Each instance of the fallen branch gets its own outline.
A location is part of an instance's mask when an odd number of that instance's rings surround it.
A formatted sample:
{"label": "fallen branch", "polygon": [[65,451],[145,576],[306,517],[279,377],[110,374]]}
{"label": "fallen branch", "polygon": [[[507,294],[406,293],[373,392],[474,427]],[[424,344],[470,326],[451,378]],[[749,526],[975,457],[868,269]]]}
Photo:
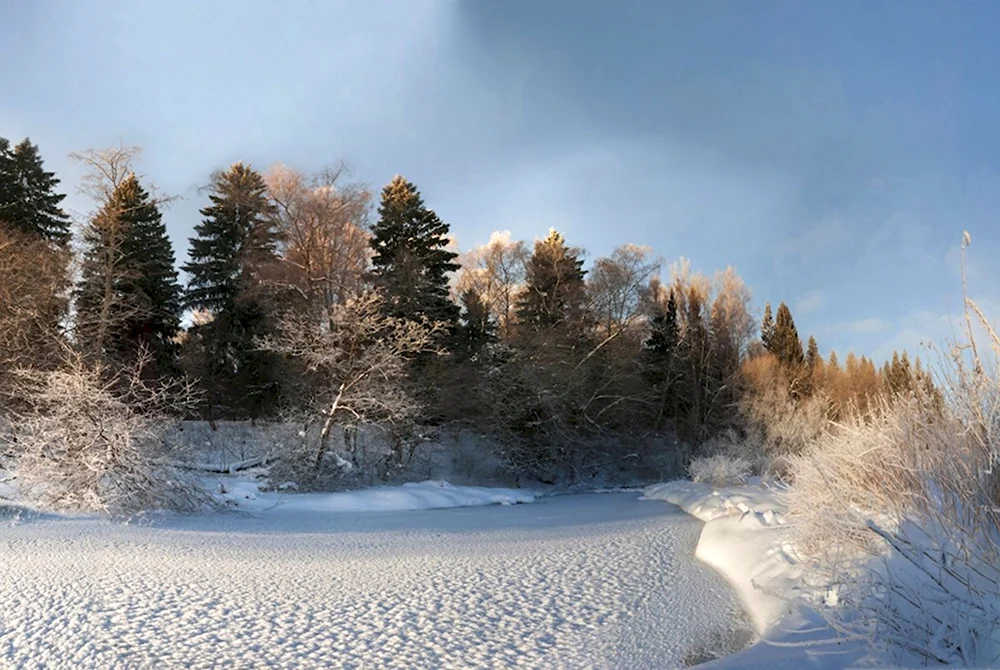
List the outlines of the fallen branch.
{"label": "fallen branch", "polygon": [[265,457],[254,457],[226,465],[186,462],[167,459],[158,459],[153,462],[157,465],[165,466],[188,470],[218,474],[231,474],[266,464],[273,459]]}

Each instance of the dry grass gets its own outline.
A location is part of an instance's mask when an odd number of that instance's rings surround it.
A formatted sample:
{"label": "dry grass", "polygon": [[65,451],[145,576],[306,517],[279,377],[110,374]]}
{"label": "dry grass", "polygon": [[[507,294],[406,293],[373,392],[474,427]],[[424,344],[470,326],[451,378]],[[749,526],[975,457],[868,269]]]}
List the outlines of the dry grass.
{"label": "dry grass", "polygon": [[[830,621],[838,630],[864,639],[904,663],[992,666],[1000,662],[1000,513],[996,465],[1000,451],[1000,339],[978,306],[966,297],[965,336],[940,361],[938,382],[946,402],[919,389],[890,405],[883,402],[833,428],[791,461],[794,486],[786,498],[802,555],[818,567],[813,577],[838,591],[842,608],[831,613]],[[858,560],[866,552],[876,560]]]}

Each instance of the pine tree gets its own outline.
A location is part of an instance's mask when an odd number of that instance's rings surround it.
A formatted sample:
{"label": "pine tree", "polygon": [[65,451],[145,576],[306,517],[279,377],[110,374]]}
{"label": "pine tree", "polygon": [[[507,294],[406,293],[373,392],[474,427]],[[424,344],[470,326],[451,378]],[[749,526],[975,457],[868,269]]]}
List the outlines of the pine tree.
{"label": "pine tree", "polygon": [[526,288],[517,304],[518,322],[523,326],[534,329],[559,327],[567,332],[580,334],[585,324],[585,303],[586,299],[583,264],[576,251],[567,247],[562,235],[552,228],[544,240],[536,241],[534,251],[526,266]]}
{"label": "pine tree", "polygon": [[771,349],[771,343],[774,332],[774,324],[770,302],[765,303],[765,309],[761,325],[761,342],[767,352],[773,353]]}
{"label": "pine tree", "polygon": [[46,171],[37,146],[32,144],[27,138],[12,149],[8,140],[0,137],[0,221],[27,233],[40,236],[60,246],[65,246],[70,240],[70,220],[60,206],[65,195],[54,192],[59,183],[53,172]]}
{"label": "pine tree", "polygon": [[457,254],[447,249],[449,226],[432,210],[426,207],[420,194],[414,184],[398,174],[382,191],[378,220],[372,228],[373,272],[377,283],[385,293],[387,307],[392,315],[414,320],[425,318],[454,325],[457,321],[459,310],[449,297],[448,275],[461,267],[455,261]]}
{"label": "pine tree", "polygon": [[831,351],[830,355],[828,359],[828,365],[832,370],[836,371],[840,371],[839,361],[837,355],[835,351]]}
{"label": "pine tree", "polygon": [[196,361],[197,372],[209,397],[209,418],[214,419],[214,408],[227,405],[255,417],[267,412],[279,392],[273,355],[258,350],[254,340],[267,333],[269,326],[263,278],[277,262],[277,241],[273,221],[274,208],[268,197],[264,178],[250,166],[238,162],[214,176],[209,206],[200,210],[204,220],[195,228],[198,237],[190,239],[189,262],[182,268],[190,275],[185,300],[186,306],[208,312],[212,316],[207,322],[192,329],[191,342],[200,349],[187,357]]}
{"label": "pine tree", "polygon": [[125,178],[114,191],[110,199],[92,219],[84,234],[85,252],[81,270],[81,280],[76,290],[78,337],[81,345],[102,359],[129,360],[141,346],[146,346],[154,356],[159,370],[164,373],[171,367],[176,352],[172,339],[178,333],[181,308],[181,295],[174,263],[174,253],[157,205],[133,174]]}
{"label": "pine tree", "polygon": [[804,362],[804,355],[801,342],[790,311],[786,304],[782,301],[777,311],[773,331],[769,339],[769,351],[773,354],[784,364],[791,367],[801,366]]}

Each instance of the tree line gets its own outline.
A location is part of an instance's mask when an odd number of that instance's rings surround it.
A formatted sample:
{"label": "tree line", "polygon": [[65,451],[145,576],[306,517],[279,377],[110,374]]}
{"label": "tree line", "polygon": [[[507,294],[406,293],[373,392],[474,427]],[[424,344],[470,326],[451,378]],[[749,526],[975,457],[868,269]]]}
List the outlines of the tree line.
{"label": "tree line", "polygon": [[879,370],[865,357],[822,357],[813,337],[804,347],[786,303],[755,318],[749,290],[732,267],[707,277],[679,261],[661,278],[662,263],[648,248],[626,243],[584,269],[585,254],[555,230],[531,244],[497,233],[484,245],[462,253],[451,248],[450,226],[427,205],[416,185],[397,175],[375,196],[342,166],[310,175],[279,165],[263,173],[241,162],[213,174],[182,265],[187,283],[179,280],[177,258],[161,216],[173,200],[137,171],[138,147],[90,150],[71,155],[87,169],[81,188],[95,203],[77,235],[61,205],[58,178],[45,169],[38,148],[26,139],[15,146],[0,137],[0,382],[7,407],[23,402],[23,371],[57,370],[72,362],[110,385],[141,377],[144,387],[181,382],[195,400],[172,406],[187,418],[301,421],[316,431],[307,464],[314,474],[339,463],[343,452],[363,425],[380,425],[394,445],[392,466],[405,462],[417,447],[415,425],[460,425],[495,438],[511,469],[552,481],[581,479],[607,462],[643,458],[644,450],[662,448],[668,435],[699,446],[719,437],[759,440],[763,449],[796,449],[811,431],[880,399],[934,388],[928,371],[901,352]]}

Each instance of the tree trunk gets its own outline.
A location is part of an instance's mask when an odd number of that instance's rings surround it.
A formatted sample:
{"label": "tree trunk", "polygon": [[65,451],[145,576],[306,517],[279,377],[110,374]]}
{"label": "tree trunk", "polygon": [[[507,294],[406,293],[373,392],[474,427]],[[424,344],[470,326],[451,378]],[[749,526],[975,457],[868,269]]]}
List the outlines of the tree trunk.
{"label": "tree trunk", "polygon": [[320,435],[320,442],[315,465],[315,469],[319,471],[323,459],[328,449],[329,437],[332,428],[335,415],[338,408],[344,392],[346,384],[342,383],[339,388],[337,394],[332,403]]}

